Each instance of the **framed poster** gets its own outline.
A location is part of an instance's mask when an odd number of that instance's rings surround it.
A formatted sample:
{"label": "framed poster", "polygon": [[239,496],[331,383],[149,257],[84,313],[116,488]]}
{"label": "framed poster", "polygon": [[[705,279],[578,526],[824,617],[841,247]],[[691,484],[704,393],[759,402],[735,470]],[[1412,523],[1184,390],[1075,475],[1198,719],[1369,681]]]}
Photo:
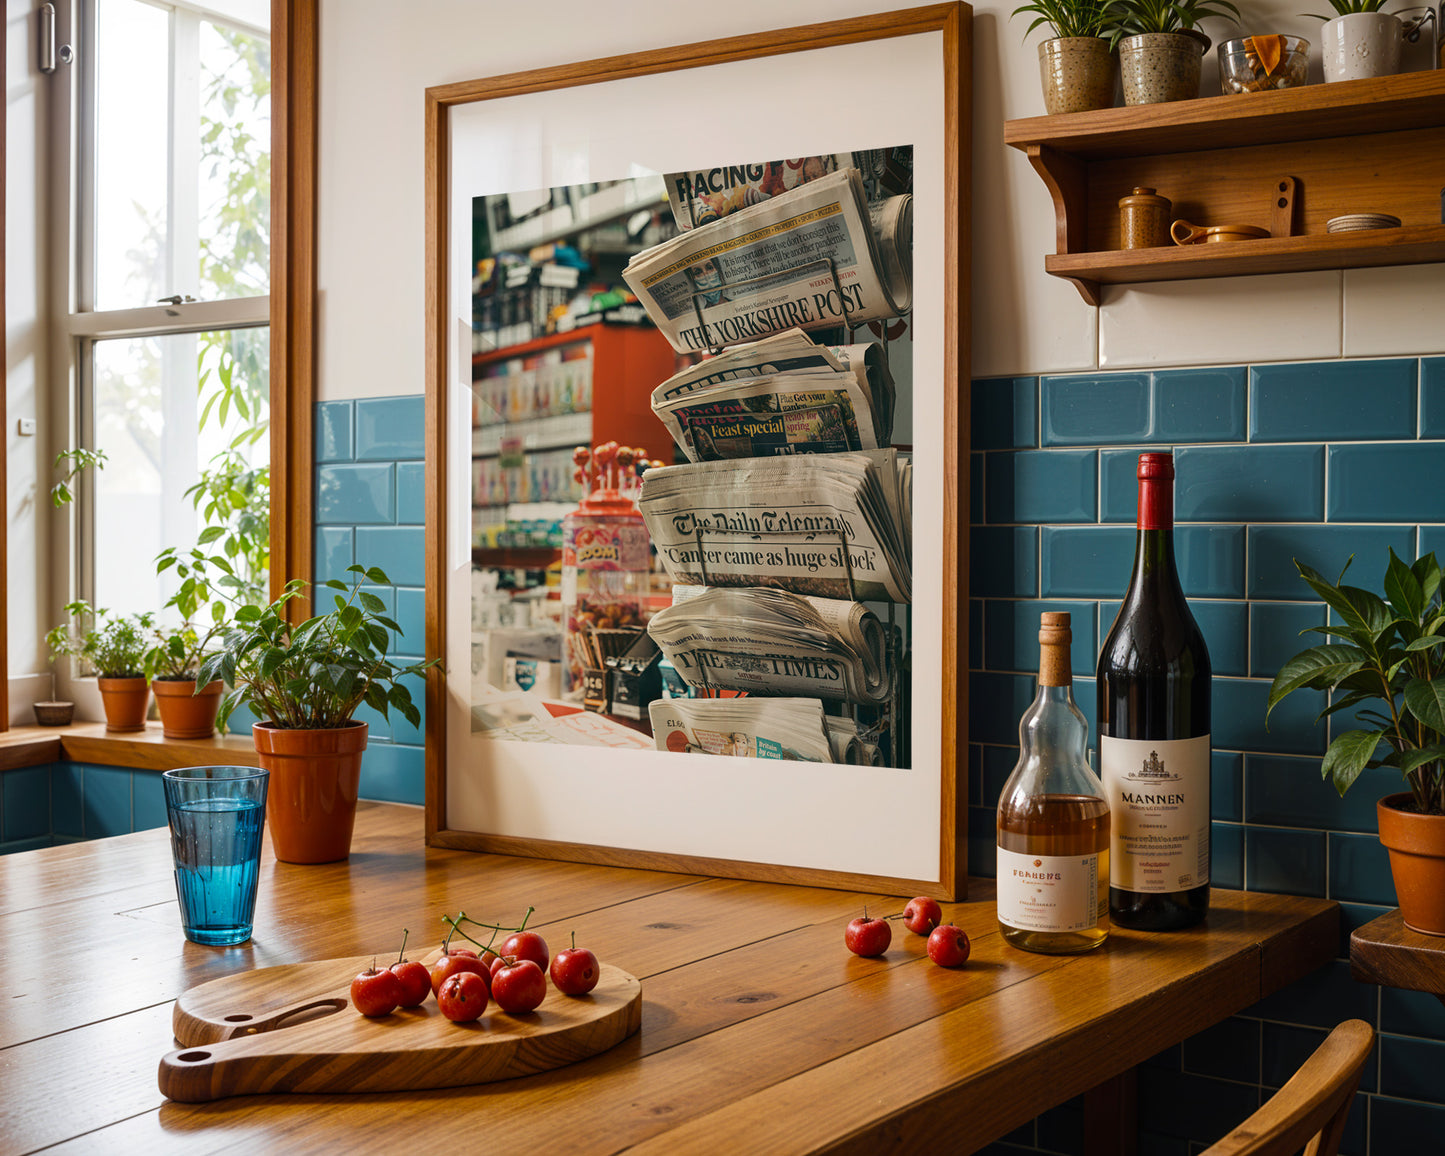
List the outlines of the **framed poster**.
{"label": "framed poster", "polygon": [[442,660],[427,687],[427,840],[436,846],[954,899],[966,894],[966,563],[969,238],[970,6],[950,3],[449,85],[427,90],[427,651]]}

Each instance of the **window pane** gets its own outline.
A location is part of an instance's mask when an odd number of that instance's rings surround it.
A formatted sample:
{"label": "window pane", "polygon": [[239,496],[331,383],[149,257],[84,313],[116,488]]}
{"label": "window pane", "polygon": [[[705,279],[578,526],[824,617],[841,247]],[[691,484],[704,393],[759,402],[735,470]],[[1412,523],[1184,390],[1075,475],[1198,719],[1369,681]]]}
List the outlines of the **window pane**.
{"label": "window pane", "polygon": [[[191,548],[206,525],[226,525],[229,531],[210,548],[230,553],[233,566],[260,589],[265,589],[265,527],[268,523],[268,392],[269,329],[263,327],[210,333],[98,341],[93,348],[95,446],[107,454],[105,466],[95,474],[94,597],[96,604],[122,612],[158,611],[176,587],[173,574],[157,576],[151,561],[164,547]],[[208,513],[204,499],[199,512],[187,490],[206,476],[228,484],[215,486],[219,493],[251,498]]]}
{"label": "window pane", "polygon": [[203,20],[200,24],[201,105],[200,110],[200,298],[211,299],[258,295],[268,293],[270,166],[270,45],[265,39]]}
{"label": "window pane", "polygon": [[165,10],[131,0],[100,0],[97,5],[96,112],[95,139],[96,309],[117,309],[153,304],[160,296],[174,292],[169,283],[168,127],[170,123],[169,47],[170,19]]}
{"label": "window pane", "polygon": [[205,300],[261,295],[268,292],[270,167],[270,45],[265,32],[245,31],[205,17],[188,8],[171,10],[136,0],[96,0],[95,242],[95,309],[106,310],[153,305],[159,298],[179,293]]}

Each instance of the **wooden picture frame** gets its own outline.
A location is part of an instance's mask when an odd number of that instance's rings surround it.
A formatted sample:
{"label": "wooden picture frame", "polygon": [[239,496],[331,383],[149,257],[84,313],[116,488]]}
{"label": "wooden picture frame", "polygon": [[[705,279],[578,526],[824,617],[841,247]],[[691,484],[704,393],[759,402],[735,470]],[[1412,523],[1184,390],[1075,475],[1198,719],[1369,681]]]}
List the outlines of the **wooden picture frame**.
{"label": "wooden picture frame", "polygon": [[[928,893],[955,900],[966,896],[966,767],[968,431],[971,7],[947,3],[440,86],[426,92],[427,470],[427,655],[441,659],[427,686],[426,827],[428,844],[452,848],[898,894]],[[855,148],[911,143],[917,151],[914,188],[915,370],[920,392],[914,431],[912,648],[909,653],[914,759],[898,770],[481,740],[467,735],[469,662],[461,659],[471,562],[470,509],[460,509],[470,462],[458,425],[471,388],[470,198],[669,170],[651,161],[668,129],[654,119],[710,118],[707,94],[779,110],[775,123],[757,128],[756,155],[797,155],[823,143]],[[615,156],[628,158],[632,171],[606,171]],[[863,115],[857,144],[842,140]],[[731,163],[737,142],[713,161]]]}

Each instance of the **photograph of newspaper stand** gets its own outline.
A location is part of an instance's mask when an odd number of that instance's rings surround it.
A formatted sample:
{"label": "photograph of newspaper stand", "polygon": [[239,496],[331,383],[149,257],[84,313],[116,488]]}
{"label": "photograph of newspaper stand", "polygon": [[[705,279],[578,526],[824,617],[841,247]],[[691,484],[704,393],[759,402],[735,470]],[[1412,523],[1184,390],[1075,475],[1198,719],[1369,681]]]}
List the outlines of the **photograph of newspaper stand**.
{"label": "photograph of newspaper stand", "polygon": [[[782,158],[722,157],[715,168],[477,199],[473,214],[476,263],[473,336],[501,333],[493,285],[572,281],[572,290],[541,298],[521,336],[626,326],[649,330],[670,349],[673,373],[632,383],[653,415],[646,445],[590,444],[585,432],[571,451],[572,472],[547,493],[560,525],[561,552],[554,599],[514,588],[505,608],[526,604],[528,627],[497,623],[500,578],[482,551],[473,576],[474,646],[470,731],[482,740],[651,749],[702,759],[722,757],[902,768],[910,766],[912,547],[912,146]],[[533,425],[519,423],[489,370],[473,381],[474,479],[492,469],[481,430],[502,426],[499,444],[514,447],[504,466],[522,479],[537,475],[531,461],[556,458],[560,434],[540,445]],[[534,216],[601,199],[641,208],[627,223],[627,244],[588,235],[511,254],[498,246]],[[478,487],[473,508],[492,507],[496,500]],[[576,275],[546,272],[562,260]]]}
{"label": "photograph of newspaper stand", "polygon": [[[894,894],[965,895],[967,878],[969,452],[971,8],[948,2],[436,85],[427,89],[427,652],[441,663],[427,690],[427,842],[449,848]],[[862,75],[887,99],[800,102]],[[679,94],[727,93],[727,116],[699,119],[699,103]]]}

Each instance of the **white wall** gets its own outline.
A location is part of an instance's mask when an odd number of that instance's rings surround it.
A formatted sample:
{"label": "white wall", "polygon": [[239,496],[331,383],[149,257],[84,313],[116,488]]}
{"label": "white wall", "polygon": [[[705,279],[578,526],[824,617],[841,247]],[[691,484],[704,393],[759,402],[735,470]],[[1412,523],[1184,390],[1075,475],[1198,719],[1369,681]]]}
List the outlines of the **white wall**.
{"label": "white wall", "polygon": [[[420,392],[424,376],[423,90],[437,84],[904,7],[899,3],[826,3],[821,0],[741,0],[705,7],[647,0],[601,8],[581,0],[548,0],[543,20],[535,6],[455,0],[402,4],[392,0],[322,0],[320,145],[320,393],[326,399]],[[1044,274],[1042,257],[1053,250],[1053,212],[1046,190],[1020,153],[1001,144],[1004,119],[1042,114],[1037,61],[1038,32],[1023,42],[1024,19],[1008,20],[1016,1],[989,2],[974,8],[974,376],[1440,351],[1439,304],[1445,297],[1445,265],[1108,287],[1101,308],[1087,307],[1071,284]],[[1257,0],[1246,5],[1251,31],[1294,33],[1319,42],[1319,21],[1296,15],[1303,6],[1325,11],[1325,0]],[[698,101],[700,132],[710,116],[727,114],[723,99],[715,106]],[[1407,52],[1406,67],[1425,67],[1429,49],[1423,45]],[[1229,25],[1209,20],[1204,28],[1217,39],[1241,33]],[[1207,58],[1203,92],[1213,92],[1218,79],[1212,56]],[[855,81],[849,99],[863,96]]]}

